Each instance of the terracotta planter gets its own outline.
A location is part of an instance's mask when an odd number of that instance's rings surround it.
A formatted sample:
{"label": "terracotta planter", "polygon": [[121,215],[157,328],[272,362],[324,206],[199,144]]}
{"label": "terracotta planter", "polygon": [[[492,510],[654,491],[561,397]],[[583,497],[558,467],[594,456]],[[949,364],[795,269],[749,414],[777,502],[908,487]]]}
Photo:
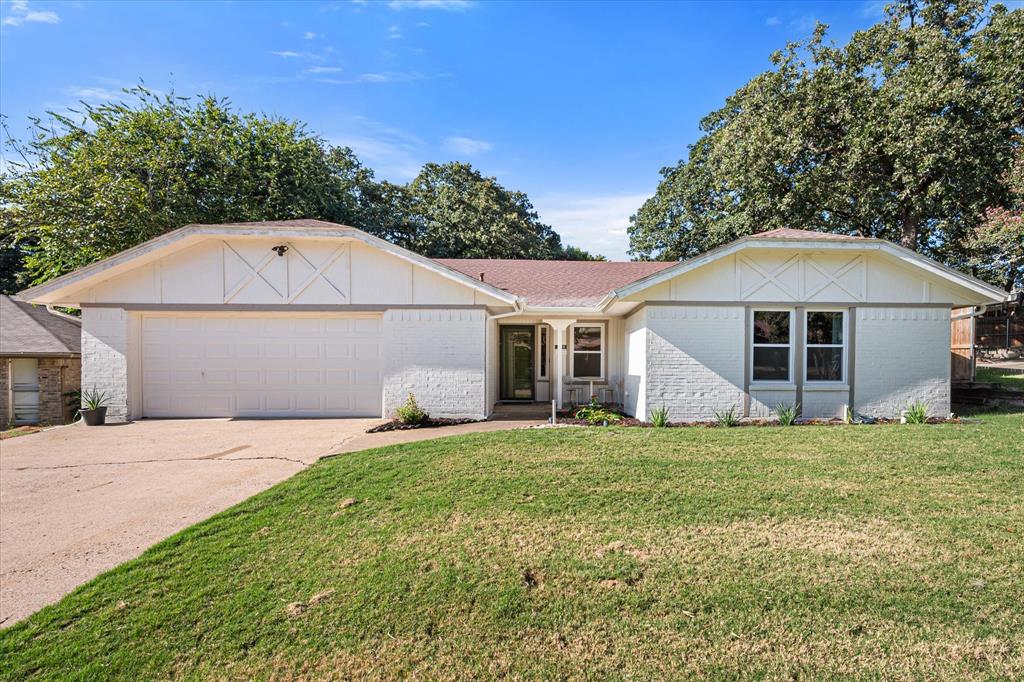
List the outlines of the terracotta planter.
{"label": "terracotta planter", "polygon": [[84,423],[88,426],[104,425],[107,409],[105,406],[94,409],[82,409],[80,410]]}

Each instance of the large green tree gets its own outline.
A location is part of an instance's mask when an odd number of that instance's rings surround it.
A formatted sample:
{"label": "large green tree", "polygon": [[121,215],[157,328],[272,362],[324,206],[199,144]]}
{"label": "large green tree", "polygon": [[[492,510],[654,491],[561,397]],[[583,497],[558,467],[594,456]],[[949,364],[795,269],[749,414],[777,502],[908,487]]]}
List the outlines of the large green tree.
{"label": "large green tree", "polygon": [[678,259],[692,256],[736,238],[780,226],[886,238],[955,265],[966,266],[970,258],[969,237],[988,207],[1005,206],[1009,199],[1004,177],[1021,131],[1024,84],[1024,10],[1009,12],[999,4],[987,10],[982,0],[942,1],[906,0],[886,7],[887,18],[839,47],[826,43],[826,27],[819,25],[812,38],[772,55],[773,68],[755,77],[700,123],[704,135],[690,148],[688,158],[664,170],[656,193],[630,220],[631,253],[640,258]]}
{"label": "large green tree", "polygon": [[463,258],[518,258],[549,259],[562,257],[564,253],[559,235],[549,226],[541,222],[526,194],[505,188],[494,177],[486,177],[467,163],[453,162],[444,164],[426,163],[416,178],[394,195],[394,209],[389,213],[396,218],[387,231],[389,238],[422,254],[432,257]]}
{"label": "large green tree", "polygon": [[70,113],[50,113],[50,122],[34,121],[34,135],[25,145],[14,145],[22,163],[3,178],[3,230],[8,241],[13,235],[23,252],[25,271],[20,284],[42,281],[87,264],[185,224],[315,217],[358,225],[372,212],[376,189],[372,175],[348,149],[331,147],[296,122],[233,111],[226,101],[210,96],[195,100],[153,93],[141,87],[126,91],[126,101],[84,107],[77,117]]}

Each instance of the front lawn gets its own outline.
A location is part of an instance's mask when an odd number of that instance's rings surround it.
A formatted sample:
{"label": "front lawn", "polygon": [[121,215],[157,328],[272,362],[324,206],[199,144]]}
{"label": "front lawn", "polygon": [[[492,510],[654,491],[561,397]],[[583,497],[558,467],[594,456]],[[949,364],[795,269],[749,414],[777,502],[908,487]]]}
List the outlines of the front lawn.
{"label": "front lawn", "polygon": [[1024,668],[1024,414],[985,415],[983,424],[715,429],[550,429],[487,433],[338,456],[175,536],[0,635],[0,678],[82,679],[399,677],[704,678],[1021,678]]}
{"label": "front lawn", "polygon": [[1024,372],[1017,371],[1013,371],[1003,368],[978,366],[976,370],[976,375],[975,380],[978,382],[987,382],[997,384],[1004,389],[1024,391]]}

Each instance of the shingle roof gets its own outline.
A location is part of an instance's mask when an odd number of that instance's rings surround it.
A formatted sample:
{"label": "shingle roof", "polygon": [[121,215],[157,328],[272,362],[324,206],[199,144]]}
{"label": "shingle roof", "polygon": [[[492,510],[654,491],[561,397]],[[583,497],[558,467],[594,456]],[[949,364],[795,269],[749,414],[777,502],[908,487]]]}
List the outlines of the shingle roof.
{"label": "shingle roof", "polygon": [[0,356],[67,356],[80,354],[81,330],[81,323],[52,314],[42,306],[35,306],[2,294],[0,298]]}
{"label": "shingle roof", "polygon": [[778,228],[764,232],[751,235],[750,238],[757,239],[788,239],[811,240],[844,241],[856,241],[866,239],[862,237],[831,233],[821,232],[788,228]]}
{"label": "shingle roof", "polygon": [[485,282],[521,297],[531,306],[569,306],[592,307],[617,288],[672,266],[676,262],[620,262],[484,259],[434,259],[439,263],[479,280],[481,273]]}

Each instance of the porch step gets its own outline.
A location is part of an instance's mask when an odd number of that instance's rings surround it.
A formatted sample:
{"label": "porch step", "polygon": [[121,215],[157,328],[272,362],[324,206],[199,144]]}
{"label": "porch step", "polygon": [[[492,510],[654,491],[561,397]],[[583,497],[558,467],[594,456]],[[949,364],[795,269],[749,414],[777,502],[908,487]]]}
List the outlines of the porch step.
{"label": "porch step", "polygon": [[491,420],[528,421],[544,421],[551,415],[551,407],[550,403],[538,402],[530,402],[528,403],[499,403],[495,405],[492,413]]}

